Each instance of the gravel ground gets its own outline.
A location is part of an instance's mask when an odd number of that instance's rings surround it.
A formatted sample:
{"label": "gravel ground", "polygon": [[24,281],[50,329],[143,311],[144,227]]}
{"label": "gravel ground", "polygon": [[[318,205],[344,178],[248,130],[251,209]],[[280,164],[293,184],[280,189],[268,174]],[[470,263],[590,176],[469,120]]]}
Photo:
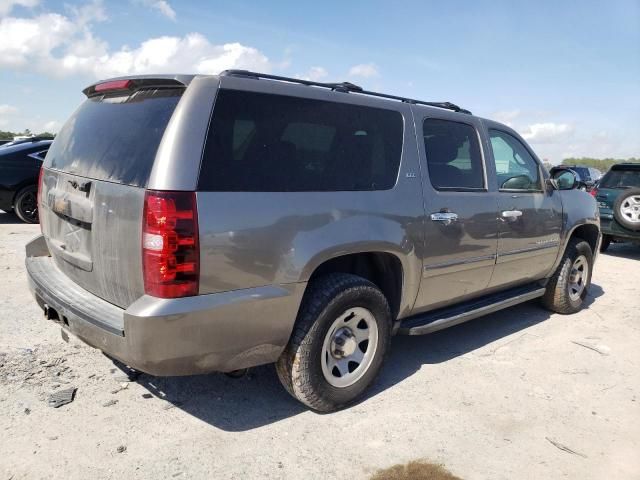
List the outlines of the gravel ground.
{"label": "gravel ground", "polygon": [[[235,380],[222,375],[160,379],[143,374],[134,380],[99,352],[76,341],[64,342],[56,325],[46,321],[28,291],[23,264],[24,244],[39,232],[39,226],[21,224],[14,216],[0,212],[0,480],[30,478],[84,479],[89,478],[292,478],[367,478],[378,469],[420,458],[441,463],[464,479],[614,478],[623,479],[640,478],[640,247],[616,245],[598,259],[587,308],[574,316],[551,315],[533,302],[425,337],[396,337],[383,373],[366,399],[345,411],[323,416],[305,410],[282,390],[271,366],[253,369],[248,376]],[[74,402],[56,409],[46,404],[50,393],[77,386]]]}

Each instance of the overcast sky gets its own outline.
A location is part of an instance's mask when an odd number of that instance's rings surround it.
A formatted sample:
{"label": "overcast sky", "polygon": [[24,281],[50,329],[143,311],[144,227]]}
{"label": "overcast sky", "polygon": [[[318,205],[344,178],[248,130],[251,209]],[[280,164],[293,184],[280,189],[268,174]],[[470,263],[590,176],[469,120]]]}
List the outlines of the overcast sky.
{"label": "overcast sky", "polygon": [[511,2],[507,1],[371,1],[367,2],[237,1],[134,0],[81,2],[34,0],[0,0],[0,130],[57,131],[83,98],[80,90],[95,80],[118,75],[156,72],[215,73],[226,68],[243,68],[326,81],[350,81],[371,89],[433,101],[449,100],[471,110],[476,114],[510,124],[530,142],[539,155],[556,163],[569,156],[621,157],[640,156],[640,0]]}

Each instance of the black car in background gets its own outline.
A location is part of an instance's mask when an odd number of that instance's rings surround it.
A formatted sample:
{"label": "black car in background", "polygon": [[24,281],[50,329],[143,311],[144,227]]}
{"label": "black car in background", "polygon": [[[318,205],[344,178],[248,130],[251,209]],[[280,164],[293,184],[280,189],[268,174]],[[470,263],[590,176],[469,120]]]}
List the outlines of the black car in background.
{"label": "black car in background", "polygon": [[38,223],[37,200],[37,186],[40,169],[44,158],[53,140],[35,137],[29,139],[10,142],[0,146],[0,209],[9,212],[13,210],[20,219],[28,223]]}
{"label": "black car in background", "polygon": [[578,183],[578,188],[590,192],[597,184],[597,183],[603,175],[601,171],[593,167],[570,165],[561,165],[553,167],[552,171],[567,170],[571,170],[576,174]]}

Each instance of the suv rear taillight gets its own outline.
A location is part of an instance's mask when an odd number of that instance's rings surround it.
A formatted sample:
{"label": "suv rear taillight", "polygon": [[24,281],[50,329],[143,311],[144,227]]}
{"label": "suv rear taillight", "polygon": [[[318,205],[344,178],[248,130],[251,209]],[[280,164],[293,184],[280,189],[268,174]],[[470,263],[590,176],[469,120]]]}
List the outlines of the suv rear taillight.
{"label": "suv rear taillight", "polygon": [[41,165],[39,172],[38,182],[37,187],[37,202],[36,207],[38,212],[41,231],[43,234],[43,215],[39,215],[42,211],[41,206],[41,197],[43,186],[43,168]]}
{"label": "suv rear taillight", "polygon": [[150,295],[163,298],[172,298],[198,295],[199,286],[199,254],[197,212],[195,192],[146,191],[144,205],[142,240],[143,270],[145,292]]}
{"label": "suv rear taillight", "polygon": [[596,198],[598,191],[597,187],[595,187],[591,189],[589,193],[595,198]]}

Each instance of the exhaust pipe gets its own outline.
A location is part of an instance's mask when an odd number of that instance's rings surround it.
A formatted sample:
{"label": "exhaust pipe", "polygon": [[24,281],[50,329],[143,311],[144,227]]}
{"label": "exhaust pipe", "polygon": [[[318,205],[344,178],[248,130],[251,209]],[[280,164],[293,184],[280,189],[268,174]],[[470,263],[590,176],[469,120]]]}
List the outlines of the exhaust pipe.
{"label": "exhaust pipe", "polygon": [[44,306],[44,315],[47,320],[50,320],[59,322],[60,320],[57,311],[45,303]]}

